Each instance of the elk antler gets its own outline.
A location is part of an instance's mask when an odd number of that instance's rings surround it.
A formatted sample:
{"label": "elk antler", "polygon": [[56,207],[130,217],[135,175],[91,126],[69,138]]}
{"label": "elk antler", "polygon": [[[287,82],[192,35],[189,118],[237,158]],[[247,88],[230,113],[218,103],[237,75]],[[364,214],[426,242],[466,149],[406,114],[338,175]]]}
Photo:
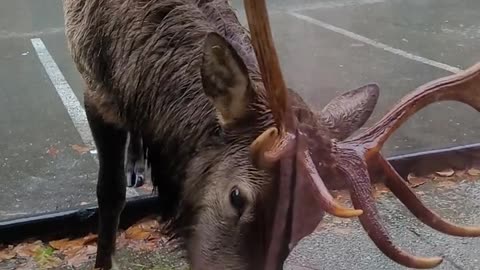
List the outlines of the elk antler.
{"label": "elk antler", "polygon": [[[443,233],[458,236],[480,236],[480,227],[465,227],[453,224],[443,219],[425,206],[386,160],[381,156],[380,151],[387,138],[412,115],[429,104],[444,100],[454,100],[465,103],[480,111],[480,63],[462,73],[440,79],[420,87],[405,97],[377,123],[365,131],[350,139],[341,137],[339,141],[330,137],[321,126],[308,126],[288,105],[288,97],[279,62],[273,43],[265,1],[259,0],[245,0],[245,7],[253,44],[274,119],[277,127],[270,128],[257,138],[251,147],[253,155],[259,166],[272,168],[272,164],[279,162],[279,178],[278,199],[274,216],[273,237],[278,237],[278,232],[283,232],[288,241],[271,241],[267,257],[266,269],[277,269],[283,262],[271,262],[272,258],[285,261],[287,251],[277,245],[287,245],[290,250],[299,239],[311,233],[322,217],[321,210],[340,217],[348,217],[359,216],[360,222],[375,245],[387,256],[394,261],[405,266],[415,268],[432,268],[443,262],[441,257],[426,258],[414,256],[403,251],[394,245],[380,220],[372,193],[370,173],[379,168],[387,175],[386,184],[397,198],[419,219],[429,226]],[[324,184],[321,176],[331,176],[344,179],[348,183],[353,204],[356,209],[345,208],[335,201]],[[329,112],[331,116],[342,114],[341,101],[333,108],[340,113]],[[347,128],[347,135],[353,131]],[[353,118],[357,114],[350,114]]]}
{"label": "elk antler", "polygon": [[[293,116],[293,113],[287,105],[288,101],[287,88],[284,81],[272,36],[265,1],[245,0],[245,7],[252,38],[252,43],[258,60],[262,78],[267,92],[267,96],[277,128],[270,128],[257,138],[252,145],[252,151],[253,155],[259,164],[271,164],[283,157],[294,154],[295,146],[296,120]],[[361,210],[348,209],[334,200],[318,175],[308,164],[303,168],[306,176],[319,190],[319,202],[324,210],[333,215],[341,217],[353,217],[362,214]],[[309,155],[307,152],[303,155]]]}
{"label": "elk antler", "polygon": [[257,58],[263,81],[267,90],[267,97],[272,109],[272,113],[280,133],[284,132],[287,109],[287,88],[283,78],[277,53],[274,45],[265,1],[253,1],[246,0],[244,3],[252,38],[252,42]]}
{"label": "elk antler", "polygon": [[439,79],[421,86],[406,96],[379,121],[369,129],[350,139],[341,142],[337,144],[336,158],[337,166],[342,172],[350,186],[352,199],[354,206],[364,210],[365,214],[359,217],[362,226],[367,230],[370,237],[379,248],[389,257],[395,261],[408,267],[417,268],[431,268],[441,263],[442,258],[422,258],[413,256],[402,251],[393,245],[385,228],[381,225],[371,192],[371,186],[368,171],[380,167],[387,177],[386,184],[393,193],[417,218],[430,227],[446,234],[465,237],[480,236],[480,227],[465,227],[453,224],[443,219],[424,205],[401,177],[387,161],[381,156],[380,151],[383,145],[390,135],[398,128],[411,116],[428,105],[436,102],[449,100],[462,102],[480,111],[480,63],[462,73]]}

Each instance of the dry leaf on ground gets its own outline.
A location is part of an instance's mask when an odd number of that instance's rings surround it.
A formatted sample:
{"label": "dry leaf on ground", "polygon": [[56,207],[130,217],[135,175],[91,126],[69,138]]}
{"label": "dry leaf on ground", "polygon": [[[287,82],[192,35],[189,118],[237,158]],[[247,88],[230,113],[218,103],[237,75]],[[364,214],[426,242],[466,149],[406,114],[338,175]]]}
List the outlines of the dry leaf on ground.
{"label": "dry leaf on ground", "polygon": [[41,241],[36,241],[32,243],[22,243],[18,245],[13,249],[16,254],[21,257],[33,257],[36,251],[42,247],[43,245]]}
{"label": "dry leaf on ground", "polygon": [[26,262],[22,264],[17,266],[15,270],[28,270],[37,269],[38,267],[33,260],[27,260]]}
{"label": "dry leaf on ground", "polygon": [[[63,264],[75,267],[78,267],[91,260],[95,257],[97,249],[96,245],[97,235],[92,234],[76,239],[68,239],[68,238],[51,241],[47,243],[40,241],[21,243],[15,247],[11,247],[0,249],[0,262],[3,259],[9,259],[16,257],[27,258],[27,262],[18,269],[38,269],[38,267],[45,269],[55,268]],[[157,220],[147,217],[129,228],[128,230],[121,233],[117,238],[117,248],[127,247],[140,251],[155,251],[164,241],[160,232],[161,225]]]}
{"label": "dry leaf on ground", "polygon": [[124,233],[126,239],[139,240],[151,240],[158,239],[161,237],[159,233],[160,229],[160,225],[158,221],[150,218],[146,218],[141,220],[127,229]]}
{"label": "dry leaf on ground", "polygon": [[89,261],[95,254],[97,249],[96,244],[97,235],[93,234],[90,234],[84,237],[76,239],[62,239],[54,241],[49,242],[49,245],[59,251],[63,254],[68,265],[72,266],[77,267],[84,263]]}
{"label": "dry leaf on ground", "polygon": [[73,247],[80,247],[91,244],[94,244],[98,236],[94,234],[90,234],[86,236],[81,238],[75,239],[72,240],[67,238],[53,241],[49,241],[49,245],[54,248],[61,251],[63,250],[70,249]]}
{"label": "dry leaf on ground", "polygon": [[55,249],[60,250],[64,250],[68,244],[69,243],[69,239],[65,239],[67,238],[59,240],[51,241],[50,240],[49,245]]}
{"label": "dry leaf on ground", "polygon": [[471,176],[480,176],[480,170],[475,168],[472,168],[468,170],[467,173],[468,174]]}
{"label": "dry leaf on ground", "polygon": [[51,247],[43,247],[36,250],[34,257],[35,262],[43,269],[49,269],[57,267],[61,265],[62,264],[62,260],[54,255],[54,249]]}
{"label": "dry leaf on ground", "polygon": [[5,247],[7,248],[0,249],[0,262],[12,259],[12,258],[16,257],[16,253],[13,249],[13,247]]}
{"label": "dry leaf on ground", "polygon": [[449,168],[441,171],[434,172],[438,175],[444,177],[450,177],[454,175],[455,173],[455,171],[453,169]]}
{"label": "dry leaf on ground", "polygon": [[410,187],[412,188],[416,188],[426,183],[426,180],[422,178],[413,176],[414,175],[409,174],[408,177],[408,182]]}
{"label": "dry leaf on ground", "polygon": [[75,144],[71,146],[73,150],[77,151],[76,152],[80,154],[84,154],[90,151],[91,150],[90,147],[86,146],[83,145],[83,146]]}
{"label": "dry leaf on ground", "polygon": [[373,194],[375,198],[378,198],[389,192],[389,189],[383,184],[379,183],[374,185],[374,190]]}
{"label": "dry leaf on ground", "polygon": [[98,235],[90,233],[90,234],[86,235],[88,236],[83,237],[83,243],[84,245],[88,245],[95,244],[98,238]]}
{"label": "dry leaf on ground", "polygon": [[147,240],[150,236],[151,234],[152,233],[143,229],[139,226],[132,226],[125,231],[125,237],[126,239],[141,240]]}
{"label": "dry leaf on ground", "polygon": [[74,253],[69,256],[66,257],[67,264],[74,267],[77,267],[87,262],[95,256],[97,249],[97,247],[92,245],[88,245],[82,247]]}

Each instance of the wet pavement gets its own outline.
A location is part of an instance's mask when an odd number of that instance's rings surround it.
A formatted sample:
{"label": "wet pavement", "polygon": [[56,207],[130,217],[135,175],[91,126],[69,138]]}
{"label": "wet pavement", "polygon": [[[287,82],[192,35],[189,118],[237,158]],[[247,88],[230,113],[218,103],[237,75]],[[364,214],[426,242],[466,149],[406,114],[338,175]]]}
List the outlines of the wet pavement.
{"label": "wet pavement", "polygon": [[[363,270],[376,269],[408,269],[393,262],[383,255],[368,237],[357,219],[351,220],[327,217],[317,232],[303,239],[291,254],[287,262],[287,269],[297,270],[316,269],[359,269]],[[439,256],[444,258],[443,264],[434,269],[462,269],[469,270],[480,269],[480,240],[476,238],[465,238],[449,236],[438,232],[423,224],[417,219],[389,192],[378,198],[377,206],[383,221],[392,238],[393,243],[408,253],[423,257]],[[480,203],[477,199],[480,195],[480,181],[463,180],[460,176],[458,184],[447,181],[429,180],[426,184],[414,189],[417,194],[425,204],[446,219],[457,224],[470,225],[480,224]]]}
{"label": "wet pavement", "polygon": [[[480,60],[480,2],[476,0],[346,0],[332,1],[310,0],[269,0],[274,36],[288,85],[298,91],[313,108],[320,108],[336,95],[370,82],[378,82],[381,88],[379,103],[368,125],[379,119],[402,96],[424,83],[466,68]],[[31,43],[31,38],[40,38],[78,100],[82,102],[83,84],[68,54],[63,29],[62,0],[10,0],[0,2],[0,176],[0,221],[25,215],[72,208],[95,201],[95,187],[97,164],[89,151],[83,151],[85,144]],[[479,142],[480,123],[474,110],[459,103],[444,102],[426,108],[412,118],[390,138],[383,151],[390,156]],[[321,269],[396,269],[394,265],[383,258],[362,233],[338,234],[327,231],[305,241],[294,255],[293,261],[307,265],[323,265]],[[413,228],[413,223],[393,214],[404,211],[393,207],[394,201],[386,200],[381,204],[392,211],[387,215],[396,228],[394,235],[405,246],[413,244],[422,254],[443,252],[452,258],[442,269],[475,269],[474,263],[462,265],[463,260],[471,262],[473,258],[479,258],[478,241],[453,240],[435,235],[436,246],[402,227]],[[480,195],[478,184],[454,190],[456,200],[451,202],[462,212],[462,204],[473,204],[469,211],[476,216],[464,217],[463,221],[480,223],[478,205],[472,200]],[[436,204],[438,209],[454,216],[450,204]],[[244,20],[241,1],[232,1]],[[431,231],[422,229],[420,233],[430,239]],[[329,250],[329,258],[323,255],[322,250]],[[339,261],[346,262],[341,266],[332,264]],[[464,189],[470,193],[460,197]]]}

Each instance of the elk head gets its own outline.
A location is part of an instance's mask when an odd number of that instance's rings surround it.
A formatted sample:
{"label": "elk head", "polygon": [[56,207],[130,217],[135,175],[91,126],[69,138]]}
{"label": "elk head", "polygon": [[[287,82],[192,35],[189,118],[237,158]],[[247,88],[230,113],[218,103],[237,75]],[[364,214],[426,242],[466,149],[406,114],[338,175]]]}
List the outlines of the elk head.
{"label": "elk head", "polygon": [[[449,235],[468,237],[480,236],[480,227],[465,227],[448,222],[424,205],[401,177],[379,152],[391,134],[411,116],[424,107],[434,102],[451,100],[465,103],[480,111],[480,63],[461,73],[439,79],[421,86],[404,97],[375,124],[357,135],[348,137],[369,117],[379,91],[376,85],[369,85],[355,95],[355,91],[334,100],[323,111],[323,120],[315,124],[303,121],[304,113],[290,106],[286,88],[272,38],[265,1],[261,0],[245,0],[244,3],[253,44],[275,124],[256,139],[251,146],[252,158],[258,167],[271,171],[276,177],[276,198],[270,220],[263,269],[273,270],[280,269],[292,248],[304,237],[313,232],[325,213],[344,218],[358,217],[362,226],[376,246],[388,257],[399,264],[413,268],[432,268],[443,262],[441,257],[417,257],[402,250],[395,245],[380,220],[372,193],[371,181],[372,171],[381,170],[386,176],[385,183],[395,196],[421,221],[432,228]],[[340,205],[330,194],[323,180],[327,176],[347,183],[355,210]],[[364,111],[357,114],[350,111],[355,105]],[[349,94],[356,97],[361,92],[366,98],[349,98]],[[349,126],[352,119],[362,119],[353,125]],[[328,133],[326,128],[334,131],[332,136]]]}

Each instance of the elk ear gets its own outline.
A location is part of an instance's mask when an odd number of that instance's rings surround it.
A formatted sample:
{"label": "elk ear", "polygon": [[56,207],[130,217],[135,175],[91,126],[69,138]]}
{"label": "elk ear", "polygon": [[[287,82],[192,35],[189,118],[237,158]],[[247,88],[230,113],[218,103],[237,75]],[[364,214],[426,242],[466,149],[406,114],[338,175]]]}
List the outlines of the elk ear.
{"label": "elk ear", "polygon": [[222,37],[215,33],[209,33],[206,38],[203,49],[203,56],[201,68],[201,72],[202,82],[205,93],[212,101],[218,113],[220,124],[225,125],[232,124],[245,117],[252,92],[248,75],[247,67],[232,46]]}
{"label": "elk ear", "polygon": [[326,105],[320,113],[320,121],[324,126],[328,127],[333,137],[339,140],[344,140],[365,124],[371,115],[377,103],[379,95],[379,88],[377,84],[369,84],[347,92],[341,95],[336,97]]}

